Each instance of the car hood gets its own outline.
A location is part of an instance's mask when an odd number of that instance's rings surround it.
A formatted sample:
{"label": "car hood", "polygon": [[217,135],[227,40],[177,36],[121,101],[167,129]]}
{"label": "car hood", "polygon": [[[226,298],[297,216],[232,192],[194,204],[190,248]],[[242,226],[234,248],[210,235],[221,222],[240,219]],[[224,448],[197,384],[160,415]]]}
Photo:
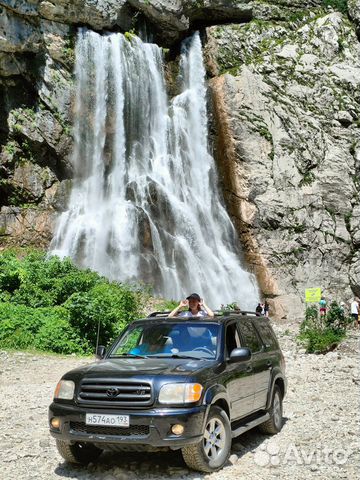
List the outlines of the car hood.
{"label": "car hood", "polygon": [[153,358],[121,358],[107,359],[84,366],[78,368],[67,373],[65,377],[77,376],[96,377],[108,376],[111,377],[127,377],[143,375],[183,375],[192,374],[201,370],[209,368],[212,365],[218,363],[214,360],[209,360],[205,359],[197,360],[193,359]]}

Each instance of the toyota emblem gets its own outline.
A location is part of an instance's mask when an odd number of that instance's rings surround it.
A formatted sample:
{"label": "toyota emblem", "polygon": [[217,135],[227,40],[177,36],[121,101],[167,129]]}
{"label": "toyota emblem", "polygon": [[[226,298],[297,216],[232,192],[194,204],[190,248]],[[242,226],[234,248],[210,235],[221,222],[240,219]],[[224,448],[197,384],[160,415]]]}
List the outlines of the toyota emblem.
{"label": "toyota emblem", "polygon": [[111,397],[112,398],[116,397],[119,393],[119,392],[118,388],[111,388],[106,391],[107,396]]}

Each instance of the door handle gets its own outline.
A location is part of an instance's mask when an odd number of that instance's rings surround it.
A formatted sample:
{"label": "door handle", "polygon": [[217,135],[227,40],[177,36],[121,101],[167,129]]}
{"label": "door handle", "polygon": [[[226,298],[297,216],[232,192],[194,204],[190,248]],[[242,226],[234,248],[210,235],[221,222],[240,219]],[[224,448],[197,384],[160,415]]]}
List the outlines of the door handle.
{"label": "door handle", "polygon": [[251,372],[252,370],[252,366],[249,366],[246,368],[246,372]]}

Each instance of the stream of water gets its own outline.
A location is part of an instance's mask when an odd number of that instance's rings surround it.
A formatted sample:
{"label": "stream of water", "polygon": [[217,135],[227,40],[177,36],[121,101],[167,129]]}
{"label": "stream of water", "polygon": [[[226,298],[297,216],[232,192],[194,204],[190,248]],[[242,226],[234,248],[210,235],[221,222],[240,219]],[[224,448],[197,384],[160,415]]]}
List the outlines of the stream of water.
{"label": "stream of water", "polygon": [[156,293],[168,298],[180,299],[192,292],[198,292],[213,308],[236,300],[243,309],[254,309],[258,300],[258,292],[254,276],[246,271],[242,265],[237,235],[220,197],[214,160],[209,152],[208,137],[205,72],[199,35],[195,35],[183,42],[178,75],[179,94],[169,101],[166,91],[162,50],[157,45],[143,42],[135,35],[130,41],[121,34],[100,35],[80,28],[77,41],[75,74],[76,86],[73,164],[75,173],[68,209],[60,215],[51,247],[51,254],[72,257],[78,265],[92,268],[111,279],[151,283]]}

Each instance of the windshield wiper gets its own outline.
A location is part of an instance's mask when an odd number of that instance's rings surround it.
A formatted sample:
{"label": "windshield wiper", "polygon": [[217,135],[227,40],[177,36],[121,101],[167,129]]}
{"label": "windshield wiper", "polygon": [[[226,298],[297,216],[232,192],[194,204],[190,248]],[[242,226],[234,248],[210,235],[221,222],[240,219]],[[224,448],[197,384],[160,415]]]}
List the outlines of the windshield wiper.
{"label": "windshield wiper", "polygon": [[135,354],[129,353],[123,353],[119,354],[111,355],[110,358],[123,357],[141,358],[148,358],[148,356],[144,355]]}
{"label": "windshield wiper", "polygon": [[163,358],[167,358],[184,359],[188,359],[203,360],[207,358],[203,357],[198,357],[186,355],[173,354],[169,355],[170,354],[167,354],[163,355],[152,355],[148,357]]}

